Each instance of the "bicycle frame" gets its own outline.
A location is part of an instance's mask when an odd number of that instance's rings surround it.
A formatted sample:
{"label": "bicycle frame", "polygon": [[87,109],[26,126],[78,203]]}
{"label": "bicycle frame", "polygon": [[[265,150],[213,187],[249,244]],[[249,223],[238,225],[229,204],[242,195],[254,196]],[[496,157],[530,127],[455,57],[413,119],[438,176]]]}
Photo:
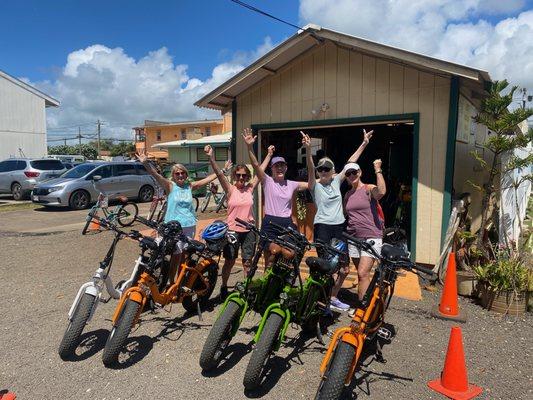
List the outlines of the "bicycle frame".
{"label": "bicycle frame", "polygon": [[[173,284],[168,288],[162,292],[160,292],[155,278],[147,271],[143,271],[135,286],[133,286],[126,290],[120,299],[112,319],[114,325],[121,314],[123,306],[126,300],[130,299],[142,305],[141,310],[146,303],[149,293],[155,302],[163,306],[173,302],[181,303],[185,297],[192,296],[193,294],[202,295],[209,289],[209,284],[202,275],[205,269],[216,262],[212,259],[202,259],[191,266],[187,265],[187,261],[181,264],[180,271]],[[199,290],[192,290],[192,289],[198,277],[204,287]],[[137,315],[134,322],[136,323],[139,315]]]}

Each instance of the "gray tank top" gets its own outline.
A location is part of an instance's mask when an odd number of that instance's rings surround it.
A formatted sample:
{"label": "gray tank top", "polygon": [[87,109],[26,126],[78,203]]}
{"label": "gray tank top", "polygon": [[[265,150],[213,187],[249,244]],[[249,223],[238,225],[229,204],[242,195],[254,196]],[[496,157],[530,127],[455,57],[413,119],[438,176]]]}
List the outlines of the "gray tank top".
{"label": "gray tank top", "polygon": [[348,219],[347,232],[358,238],[382,238],[381,222],[378,217],[376,207],[372,205],[369,192],[367,190],[365,186],[356,190],[353,189],[346,193],[345,198],[345,206]]}

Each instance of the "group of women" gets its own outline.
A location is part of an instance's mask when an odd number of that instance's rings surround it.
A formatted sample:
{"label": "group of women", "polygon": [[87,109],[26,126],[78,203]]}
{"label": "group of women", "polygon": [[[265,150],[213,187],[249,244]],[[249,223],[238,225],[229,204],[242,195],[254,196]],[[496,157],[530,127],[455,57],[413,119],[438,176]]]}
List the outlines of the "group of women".
{"label": "group of women", "polygon": [[[145,155],[136,155],[148,171],[164,189],[168,196],[167,210],[164,221],[178,220],[187,236],[194,237],[197,219],[192,203],[192,190],[218,179],[228,198],[228,209],[227,222],[229,229],[235,232],[236,242],[226,244],[223,253],[225,260],[222,269],[221,297],[225,297],[228,291],[227,285],[231,270],[237,258],[240,248],[245,277],[256,249],[256,235],[236,223],[236,217],[254,224],[253,193],[258,184],[262,185],[264,197],[264,215],[260,229],[269,237],[274,237],[277,233],[270,221],[285,227],[295,227],[292,221],[292,199],[295,191],[309,190],[317,208],[314,220],[314,239],[330,243],[332,239],[342,240],[342,233],[346,231],[358,238],[371,241],[379,254],[382,240],[383,222],[378,213],[378,201],[387,191],[381,168],[381,160],[375,160],[373,164],[377,185],[366,184],[361,180],[362,171],[357,161],[370,141],[373,131],[367,132],[363,129],[363,141],[344,166],[341,172],[336,175],[334,162],[326,157],[320,159],[315,166],[311,152],[311,138],[301,131],[302,144],[306,150],[308,182],[299,182],[286,179],[287,163],[282,156],[274,156],[275,146],[269,146],[266,157],[260,165],[253,149],[256,139],[249,128],[242,134],[255,174],[254,178],[246,164],[238,164],[233,168],[231,181],[225,176],[231,167],[231,162],[227,161],[224,169],[220,169],[215,160],[213,149],[209,145],[204,148],[214,173],[201,180],[193,182],[189,181],[187,168],[180,164],[175,164],[172,169],[172,176],[170,180],[163,177],[149,164]],[[358,276],[358,295],[361,300],[370,282],[370,271],[375,260],[372,254],[359,251],[355,246],[349,246],[349,255],[357,270]],[[331,296],[330,307],[340,311],[347,311],[350,307],[336,297],[350,269],[348,261],[339,270]],[[342,198],[341,183],[346,179],[352,188]],[[171,264],[176,265],[180,262],[182,248],[178,248]],[[268,246],[264,248],[266,267],[270,261]],[[271,169],[271,176],[265,172],[269,164]]]}

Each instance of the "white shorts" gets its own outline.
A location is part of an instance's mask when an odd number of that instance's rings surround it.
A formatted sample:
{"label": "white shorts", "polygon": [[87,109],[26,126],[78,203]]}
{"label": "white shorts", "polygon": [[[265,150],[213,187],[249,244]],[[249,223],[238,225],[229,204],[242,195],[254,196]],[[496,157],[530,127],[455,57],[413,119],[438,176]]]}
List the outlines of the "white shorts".
{"label": "white shorts", "polygon": [[[195,236],[196,226],[191,226],[193,227],[183,227],[182,230],[184,235],[193,240]],[[187,247],[187,243],[181,240],[176,243],[176,245],[174,249],[174,254],[179,254],[183,252],[186,248]]]}
{"label": "white shorts", "polygon": [[[362,251],[354,245],[349,243],[348,245],[349,255],[352,258],[369,257],[377,260],[376,256],[369,252],[362,250]],[[367,239],[365,240],[367,243],[371,241],[373,242],[373,247],[375,251],[379,254],[381,254],[382,243],[382,239],[380,238],[373,238],[371,239]]]}

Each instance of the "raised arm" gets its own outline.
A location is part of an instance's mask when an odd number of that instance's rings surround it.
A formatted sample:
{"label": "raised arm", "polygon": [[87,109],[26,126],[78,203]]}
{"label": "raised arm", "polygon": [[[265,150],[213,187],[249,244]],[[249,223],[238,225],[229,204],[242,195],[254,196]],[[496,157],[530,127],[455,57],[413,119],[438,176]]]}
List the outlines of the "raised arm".
{"label": "raised arm", "polygon": [[[368,144],[374,132],[373,130],[367,132],[364,128],[363,131],[364,136],[363,141],[359,147],[357,149],[350,157],[347,161],[347,163],[356,163],[364,151]],[[339,173],[341,180],[345,178],[344,174],[344,170]]]}
{"label": "raised arm", "polygon": [[148,160],[146,154],[137,153],[136,158],[144,165],[146,170],[157,182],[164,190],[167,195],[171,192],[172,186],[171,181],[167,179],[163,176],[159,174],[155,168]]}
{"label": "raised arm", "polygon": [[[217,178],[217,174],[213,173],[202,179],[197,181],[194,181],[190,183],[192,191],[206,185],[213,181]],[[222,172],[228,171],[232,167],[232,163],[229,159],[225,164],[224,169]]]}
{"label": "raised arm", "polygon": [[204,151],[207,155],[212,168],[222,187],[229,199],[231,189],[231,184],[227,179],[224,173],[215,161],[214,152],[213,148],[209,145],[204,146]]}
{"label": "raised arm", "polygon": [[300,131],[302,138],[302,143],[306,151],[306,159],[308,179],[307,184],[308,182],[308,188],[311,192],[316,184],[315,171],[315,167],[311,152],[311,141],[309,136],[302,131]]}
{"label": "raised arm", "polygon": [[266,176],[265,172],[261,168],[256,157],[254,152],[253,145],[255,143],[257,136],[253,136],[250,128],[245,128],[242,135],[248,149],[248,152],[252,166],[257,177],[260,182],[263,182]]}
{"label": "raised arm", "polygon": [[[266,170],[275,150],[275,146],[271,145],[270,145],[267,150],[267,154],[263,160],[263,161],[260,166],[260,167],[263,172]],[[255,175],[251,182],[252,187],[255,188],[259,182],[259,180],[257,175]]]}
{"label": "raised arm", "polygon": [[380,200],[386,193],[386,186],[381,167],[382,166],[382,162],[379,158],[373,162],[374,168],[376,175],[377,185],[372,188],[371,191],[372,195],[376,200]]}

